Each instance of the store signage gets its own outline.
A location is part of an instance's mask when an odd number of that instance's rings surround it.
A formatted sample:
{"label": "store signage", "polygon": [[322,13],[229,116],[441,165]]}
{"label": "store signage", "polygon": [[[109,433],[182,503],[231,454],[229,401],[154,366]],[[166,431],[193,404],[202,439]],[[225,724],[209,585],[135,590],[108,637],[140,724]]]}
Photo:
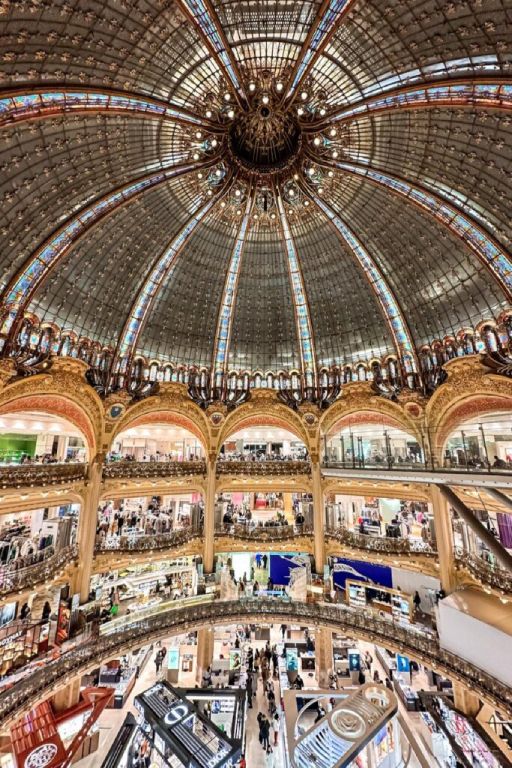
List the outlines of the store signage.
{"label": "store signage", "polygon": [[401,672],[410,673],[410,661],[408,657],[398,654],[397,653],[396,658],[397,671]]}
{"label": "store signage", "polygon": [[188,707],[184,704],[177,704],[167,713],[164,719],[164,723],[169,726],[173,726],[182,720],[188,713]]}
{"label": "store signage", "polygon": [[357,672],[361,670],[361,663],[360,652],[356,649],[351,649],[348,651],[349,671],[352,672]]}
{"label": "store signage", "polygon": [[240,670],[241,666],[241,652],[238,648],[230,651],[229,660],[229,670]]}
{"label": "store signage", "polygon": [[179,670],[180,653],[179,648],[170,648],[168,651],[168,670]]}
{"label": "store signage", "polygon": [[58,738],[54,741],[47,741],[41,744],[27,752],[16,755],[16,760],[17,764],[26,768],[53,768],[54,766],[61,765],[66,758],[66,754],[61,741]]}
{"label": "store signage", "polygon": [[9,635],[0,641],[0,647],[5,647],[5,646],[10,644],[20,638],[25,634],[25,630],[20,630],[18,631],[13,633]]}

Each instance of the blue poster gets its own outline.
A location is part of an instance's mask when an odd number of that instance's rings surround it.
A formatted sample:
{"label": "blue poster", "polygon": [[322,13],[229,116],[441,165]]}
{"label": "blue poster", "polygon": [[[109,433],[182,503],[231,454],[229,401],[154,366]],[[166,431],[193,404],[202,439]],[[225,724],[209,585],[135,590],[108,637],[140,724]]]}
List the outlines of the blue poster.
{"label": "blue poster", "polygon": [[296,568],[306,566],[310,561],[309,555],[300,555],[289,553],[283,554],[270,554],[269,574],[275,586],[276,585],[288,585],[291,577],[291,571]]}
{"label": "blue poster", "polygon": [[396,660],[397,670],[400,674],[402,672],[407,673],[411,672],[410,671],[410,661],[408,657],[396,653]]}
{"label": "blue poster", "polygon": [[361,668],[360,653],[358,650],[349,650],[348,653],[349,671],[352,672],[356,671],[360,671]]}
{"label": "blue poster", "polygon": [[334,557],[332,570],[334,584],[338,587],[344,589],[346,580],[359,580],[369,584],[376,584],[385,587],[392,588],[392,570],[390,566],[379,565],[351,559]]}

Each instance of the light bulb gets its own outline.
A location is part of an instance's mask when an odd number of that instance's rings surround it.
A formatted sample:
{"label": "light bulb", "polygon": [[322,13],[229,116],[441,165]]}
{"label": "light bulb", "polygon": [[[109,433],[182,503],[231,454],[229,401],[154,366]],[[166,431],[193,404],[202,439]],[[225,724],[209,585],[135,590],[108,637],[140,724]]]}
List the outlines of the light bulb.
{"label": "light bulb", "polygon": [[289,192],[289,196],[292,197],[296,194],[295,193],[294,189],[290,189]]}
{"label": "light bulb", "polygon": [[197,176],[199,178],[197,179],[202,179],[203,177],[203,175],[200,171]]}
{"label": "light bulb", "polygon": [[210,196],[214,195],[213,194],[213,191],[210,189],[207,190],[207,195]]}
{"label": "light bulb", "polygon": [[249,85],[249,89],[252,93],[253,92],[256,90],[256,84],[254,82],[250,82]]}
{"label": "light bulb", "polygon": [[338,153],[335,149],[332,153],[332,156],[335,160],[338,156]]}
{"label": "light bulb", "polygon": [[225,201],[222,201],[221,203],[221,207],[224,208],[225,208],[226,204]]}
{"label": "light bulb", "polygon": [[309,175],[313,175],[314,173],[314,168],[312,167],[311,166],[308,170]]}
{"label": "light bulb", "polygon": [[280,92],[282,91],[284,86],[282,82],[280,81],[276,83],[276,89],[279,93]]}
{"label": "light bulb", "polygon": [[334,175],[334,174],[332,170],[331,169],[328,173],[328,175],[331,179]]}
{"label": "light bulb", "polygon": [[297,114],[300,116],[302,116],[304,113],[304,111],[302,107],[299,107],[297,110]]}
{"label": "light bulb", "polygon": [[228,117],[231,119],[233,119],[235,114],[234,111],[235,110],[230,109],[228,112]]}
{"label": "light bulb", "polygon": [[332,137],[336,136],[336,130],[334,127],[330,129],[330,136]]}
{"label": "light bulb", "polygon": [[198,140],[202,138],[202,134],[201,131],[197,131],[195,135]]}
{"label": "light bulb", "polygon": [[304,92],[301,92],[301,98],[304,102],[308,97],[308,93],[306,91],[302,91]]}
{"label": "light bulb", "polygon": [[211,110],[207,110],[206,112],[206,116],[207,118],[211,118],[213,113],[212,112]]}
{"label": "light bulb", "polygon": [[321,116],[325,116],[326,112],[325,108],[321,108],[320,110],[320,114]]}
{"label": "light bulb", "polygon": [[215,173],[217,177],[220,177],[222,173],[221,169],[216,169]]}
{"label": "light bulb", "polygon": [[314,138],[314,142],[315,146],[319,146],[321,143],[321,138],[317,136]]}
{"label": "light bulb", "polygon": [[193,159],[197,161],[199,159],[199,155],[196,151],[193,155]]}
{"label": "light bulb", "polygon": [[304,204],[306,207],[309,206],[309,202],[307,199],[304,203]]}
{"label": "light bulb", "polygon": [[275,219],[276,218],[276,214],[274,213],[271,214],[271,219]]}
{"label": "light bulb", "polygon": [[235,196],[240,197],[241,193],[242,192],[238,189],[236,190],[235,191]]}
{"label": "light bulb", "polygon": [[318,189],[319,194],[322,194],[323,192],[323,187],[320,186]]}
{"label": "light bulb", "polygon": [[267,104],[269,103],[269,96],[266,94],[265,93],[262,97],[262,103],[266,105]]}
{"label": "light bulb", "polygon": [[212,147],[217,147],[218,143],[217,139],[213,139],[211,143]]}
{"label": "light bulb", "polygon": [[239,209],[237,209],[236,213],[238,214],[236,215],[241,215],[242,211]]}
{"label": "light bulb", "polygon": [[224,100],[227,102],[229,102],[231,98],[231,94],[228,92],[227,91],[224,95]]}

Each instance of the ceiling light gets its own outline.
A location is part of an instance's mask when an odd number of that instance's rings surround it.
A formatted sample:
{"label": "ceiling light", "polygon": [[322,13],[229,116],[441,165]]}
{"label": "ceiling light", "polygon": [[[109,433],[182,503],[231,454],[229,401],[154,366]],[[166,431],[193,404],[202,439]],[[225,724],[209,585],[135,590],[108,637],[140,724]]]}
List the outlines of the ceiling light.
{"label": "ceiling light", "polygon": [[314,142],[315,146],[319,146],[321,143],[321,138],[318,136],[317,136],[314,138]]}
{"label": "ceiling light", "polygon": [[338,151],[334,150],[332,153],[332,157],[336,159],[338,156]]}
{"label": "ceiling light", "polygon": [[302,116],[304,113],[304,109],[301,107],[300,106],[297,110],[297,114],[300,116]]}
{"label": "ceiling light", "polygon": [[207,118],[211,118],[213,113],[212,112],[211,110],[207,110],[206,112],[206,116]]}
{"label": "ceiling light", "polygon": [[293,176],[294,180],[296,180],[296,182],[299,178],[299,176],[296,172]]}
{"label": "ceiling light", "polygon": [[325,116],[326,112],[325,108],[321,108],[323,109],[320,109],[320,114],[321,116]]}
{"label": "ceiling light", "polygon": [[203,175],[200,171],[197,176],[199,178],[197,179],[202,179],[203,177]]}
{"label": "ceiling light", "polygon": [[301,92],[301,98],[304,102],[308,97],[308,93],[306,91],[302,91],[304,92]]}
{"label": "ceiling light", "polygon": [[328,175],[331,179],[334,175],[334,174],[332,170],[331,169],[328,173]]}
{"label": "ceiling light", "polygon": [[222,173],[221,169],[217,168],[219,169],[216,169],[215,173],[217,177],[220,177]]}
{"label": "ceiling light", "polygon": [[218,143],[217,139],[213,139],[211,143],[212,147],[217,147]]}
{"label": "ceiling light", "polygon": [[275,220],[274,219],[276,218],[276,214],[274,213],[271,214],[271,219]]}
{"label": "ceiling light", "polygon": [[294,189],[290,189],[289,192],[289,196],[292,197],[296,194],[295,193]]}
{"label": "ceiling light", "polygon": [[207,195],[210,196],[214,195],[213,194],[213,191],[210,189],[207,190]]}
{"label": "ceiling light", "polygon": [[201,131],[197,131],[195,135],[196,135],[196,139],[198,139],[198,140],[202,138],[202,133]]}
{"label": "ceiling light", "polygon": [[318,187],[318,191],[320,195],[321,194],[323,193],[323,187],[319,186],[321,187]]}
{"label": "ceiling light", "polygon": [[229,102],[231,98],[231,94],[228,92],[227,91],[224,95],[224,100],[227,102]]}
{"label": "ceiling light", "polygon": [[330,129],[329,133],[331,137],[337,136],[336,135],[337,131],[336,130],[334,127]]}
{"label": "ceiling light", "polygon": [[222,201],[221,203],[221,207],[224,208],[225,208],[226,204],[225,201]]}
{"label": "ceiling light", "polygon": [[249,91],[254,92],[256,89],[256,84],[254,82],[250,82],[249,85]]}
{"label": "ceiling light", "polygon": [[235,196],[240,197],[241,193],[242,192],[238,189],[236,189],[235,192]]}
{"label": "ceiling light", "polygon": [[314,168],[312,167],[311,166],[308,170],[309,175],[313,175],[314,173]]}
{"label": "ceiling light", "polygon": [[233,119],[235,114],[234,111],[235,110],[230,109],[228,112],[228,117],[231,119]]}
{"label": "ceiling light", "polygon": [[237,215],[241,215],[242,212],[241,209],[237,209],[237,212],[236,210]]}
{"label": "ceiling light", "polygon": [[258,220],[258,214],[254,214],[254,220]]}
{"label": "ceiling light", "polygon": [[196,151],[193,155],[193,159],[197,161],[199,159],[199,155]]}
{"label": "ceiling light", "polygon": [[309,200],[306,200],[304,203],[304,204],[306,207],[309,206]]}
{"label": "ceiling light", "polygon": [[280,92],[282,91],[284,86],[282,82],[280,81],[276,83],[276,89],[279,93]]}
{"label": "ceiling light", "polygon": [[262,103],[266,105],[267,104],[269,103],[269,96],[266,94],[265,93],[262,97]]}

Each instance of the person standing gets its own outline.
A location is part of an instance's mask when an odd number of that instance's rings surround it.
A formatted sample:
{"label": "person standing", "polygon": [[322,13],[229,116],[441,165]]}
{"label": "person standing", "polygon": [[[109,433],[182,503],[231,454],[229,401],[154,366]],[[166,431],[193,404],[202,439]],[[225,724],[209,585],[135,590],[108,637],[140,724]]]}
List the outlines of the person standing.
{"label": "person standing", "polygon": [[162,666],[162,658],[161,653],[162,652],[158,651],[154,659],[155,666],[156,670],[157,677],[159,673]]}
{"label": "person standing", "polygon": [[276,712],[274,715],[272,722],[272,729],[274,737],[274,746],[277,746],[278,742],[280,727],[280,718],[278,713]]}
{"label": "person standing", "polygon": [[266,751],[270,746],[269,738],[270,732],[270,725],[269,721],[265,715],[263,714],[261,722],[262,746]]}
{"label": "person standing", "polygon": [[417,613],[421,613],[420,607],[421,603],[421,598],[418,591],[415,591],[415,593],[413,599],[414,606]]}
{"label": "person standing", "polygon": [[262,559],[262,565],[264,570],[267,570],[268,558],[267,554],[263,554]]}
{"label": "person standing", "polygon": [[252,703],[253,695],[253,675],[250,670],[247,675],[246,688],[247,699],[248,705],[248,709],[253,707]]}

